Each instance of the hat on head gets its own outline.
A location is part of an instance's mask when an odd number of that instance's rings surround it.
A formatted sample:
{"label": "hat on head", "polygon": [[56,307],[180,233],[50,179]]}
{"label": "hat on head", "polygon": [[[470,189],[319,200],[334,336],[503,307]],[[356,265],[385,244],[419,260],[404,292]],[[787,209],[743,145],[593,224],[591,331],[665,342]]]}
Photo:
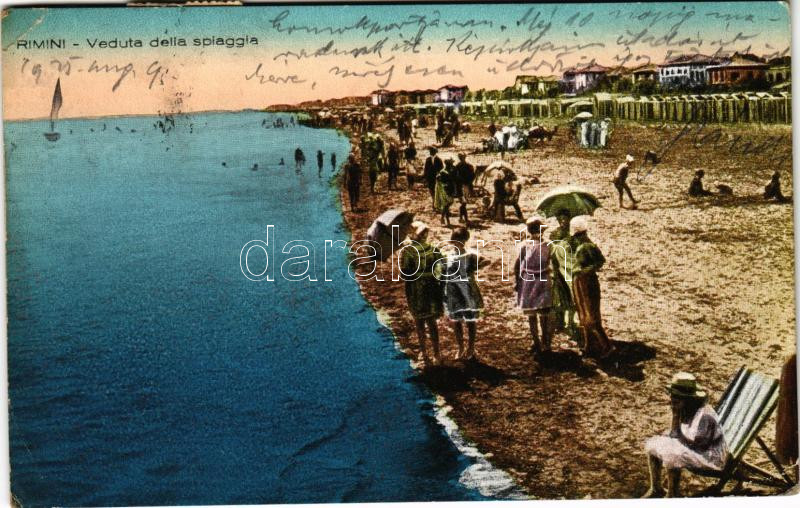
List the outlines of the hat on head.
{"label": "hat on head", "polygon": [[588,222],[585,216],[579,216],[572,219],[570,223],[571,234],[573,235],[584,232],[588,232]]}
{"label": "hat on head", "polygon": [[696,176],[703,177],[705,173],[704,174],[704,170],[700,169],[701,170],[697,170],[695,173]]}
{"label": "hat on head", "polygon": [[545,220],[544,218],[538,215],[531,215],[526,221],[526,225],[531,225],[535,223],[539,223],[542,224],[546,221]]}
{"label": "hat on head", "polygon": [[457,154],[459,159],[464,159],[466,158],[466,154],[464,152],[461,152]]}
{"label": "hat on head", "polygon": [[693,398],[700,399],[705,398],[707,394],[701,385],[698,384],[696,378],[693,374],[685,372],[677,372],[672,378],[669,385],[666,388],[668,393],[673,397],[686,398]]}
{"label": "hat on head", "polygon": [[634,157],[630,154],[627,154],[626,157],[626,162],[632,162],[634,161]]}
{"label": "hat on head", "polygon": [[436,147],[432,146],[431,145],[428,149],[431,154],[434,154],[438,152],[438,149]]}

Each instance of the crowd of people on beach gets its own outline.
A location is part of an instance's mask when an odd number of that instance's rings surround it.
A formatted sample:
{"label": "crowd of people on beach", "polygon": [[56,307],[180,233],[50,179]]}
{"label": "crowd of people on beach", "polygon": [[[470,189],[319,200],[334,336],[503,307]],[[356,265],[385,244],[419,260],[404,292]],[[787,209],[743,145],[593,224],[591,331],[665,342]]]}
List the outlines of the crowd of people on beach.
{"label": "crowd of people on beach", "polygon": [[[424,116],[400,114],[390,119],[397,131],[397,141],[386,139],[374,131],[374,118],[368,115],[355,115],[347,120],[359,140],[343,167],[343,177],[351,211],[356,212],[361,195],[362,170],[367,172],[371,195],[375,194],[379,172],[387,172],[386,191],[400,191],[399,176],[404,170],[409,191],[419,182],[426,185],[432,209],[443,225],[451,229],[448,241],[437,243],[429,239],[430,229],[422,220],[413,221],[397,251],[408,310],[413,319],[422,364],[427,367],[453,362],[477,362],[480,346],[477,326],[487,310],[477,274],[493,263],[468,246],[472,225],[466,204],[479,197],[483,218],[505,223],[505,206],[512,206],[518,221],[525,224],[524,237],[517,248],[513,272],[514,306],[527,324],[532,358],[545,367],[558,353],[557,349],[578,350],[582,359],[600,366],[614,363],[618,347],[604,329],[601,311],[601,285],[598,275],[607,259],[591,237],[589,217],[564,207],[542,216],[537,209],[526,218],[518,202],[523,187],[511,168],[513,162],[499,161],[487,167],[470,164],[467,152],[457,151],[457,160],[439,156],[439,148],[457,142],[462,123],[454,112],[438,112],[433,118],[436,145],[429,146],[420,171],[416,171],[418,129],[429,124]],[[651,481],[645,497],[678,496],[682,469],[720,471],[726,467],[729,455],[719,416],[708,403],[708,396],[691,373],[679,372],[667,387],[673,414],[672,427],[665,433],[648,439],[644,445]],[[627,197],[631,211],[639,206],[628,182],[637,158],[629,153],[610,177],[622,211]],[[609,125],[584,123],[579,132],[579,146],[605,147]],[[733,195],[731,187],[718,183],[716,194],[703,187],[704,170],[697,170],[687,192],[691,199]],[[444,316],[450,324],[458,351],[451,361],[442,357],[440,321]],[[782,449],[790,464],[797,459],[797,440],[788,423],[778,426]],[[781,192],[780,173],[776,170],[764,189],[763,199],[782,203],[792,201]],[[662,157],[649,150],[641,158],[643,165],[658,166]],[[458,203],[458,227],[450,224],[450,207]],[[791,415],[796,429],[796,393],[794,406],[778,411]],[[493,124],[489,125],[490,134],[508,136]],[[662,470],[666,470],[668,489],[661,487]],[[555,217],[558,226],[548,229],[547,217]],[[322,152],[318,152],[318,166],[322,166]],[[787,381],[784,386],[795,387],[795,381]],[[490,180],[490,189],[479,188]],[[555,134],[556,128],[541,135]]]}

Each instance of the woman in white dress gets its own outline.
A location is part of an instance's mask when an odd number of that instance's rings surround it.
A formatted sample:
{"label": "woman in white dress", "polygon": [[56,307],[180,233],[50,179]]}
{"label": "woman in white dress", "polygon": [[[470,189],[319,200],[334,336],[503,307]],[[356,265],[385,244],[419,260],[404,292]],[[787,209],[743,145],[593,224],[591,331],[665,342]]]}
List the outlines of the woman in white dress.
{"label": "woman in white dress", "polygon": [[722,471],[729,456],[718,414],[707,403],[707,394],[697,382],[695,375],[683,372],[674,375],[667,390],[670,395],[673,417],[671,430],[667,433],[649,438],[645,444],[650,470],[650,487],[644,497],[663,497],[665,492],[661,484],[661,470],[666,467],[668,474],[668,497],[677,497],[681,494],[679,485],[681,469]]}

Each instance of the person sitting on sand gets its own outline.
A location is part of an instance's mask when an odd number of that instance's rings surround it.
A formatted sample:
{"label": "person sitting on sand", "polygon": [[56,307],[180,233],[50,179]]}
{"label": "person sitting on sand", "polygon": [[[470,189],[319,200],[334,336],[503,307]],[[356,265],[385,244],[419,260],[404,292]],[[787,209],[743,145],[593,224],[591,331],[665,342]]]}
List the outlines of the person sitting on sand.
{"label": "person sitting on sand", "polygon": [[411,232],[406,243],[402,248],[401,259],[401,268],[405,281],[405,293],[410,312],[415,322],[415,326],[419,341],[419,346],[423,361],[427,365],[431,364],[426,344],[426,325],[430,336],[435,364],[441,363],[437,322],[443,311],[443,299],[441,283],[434,275],[433,270],[437,261],[443,258],[439,250],[427,242],[428,228],[424,222],[414,221],[411,225]]}
{"label": "person sitting on sand", "polygon": [[597,273],[605,263],[605,259],[601,251],[587,235],[588,223],[585,217],[580,216],[573,219],[570,224],[572,232],[571,244],[575,247],[572,290],[573,296],[579,319],[583,340],[583,352],[585,356],[595,356],[602,359],[608,357],[613,351],[613,347],[602,325],[601,310],[601,291]]}
{"label": "person sitting on sand", "polygon": [[531,349],[536,357],[551,350],[551,334],[550,315],[552,304],[552,278],[550,274],[550,256],[548,244],[542,240],[541,231],[545,219],[534,215],[525,222],[529,239],[522,242],[514,268],[515,276],[516,305],[528,318],[532,341]]}
{"label": "person sitting on sand", "polygon": [[662,435],[651,437],[645,443],[650,475],[650,487],[643,497],[648,498],[663,497],[665,492],[661,484],[661,468],[667,468],[668,488],[666,494],[672,498],[680,496],[680,477],[682,469],[721,471],[727,460],[728,452],[719,417],[713,408],[707,404],[707,394],[697,382],[695,376],[689,373],[679,372],[673,376],[667,390],[671,397],[672,423],[669,432]]}
{"label": "person sitting on sand", "polygon": [[784,203],[790,201],[781,193],[780,175],[779,171],[775,171],[772,176],[770,182],[765,186],[764,191],[764,200],[774,200],[780,203]]}
{"label": "person sitting on sand", "polygon": [[[452,246],[444,252],[445,256],[444,262],[441,266],[439,277],[444,283],[444,306],[445,312],[453,326],[458,348],[457,359],[474,360],[475,354],[476,326],[483,310],[483,300],[476,279],[475,275],[479,266],[479,258],[476,252],[466,249],[466,243],[471,235],[465,227],[459,227],[453,230],[450,240]],[[464,323],[467,329],[468,337],[466,351],[464,347],[463,332]]]}
{"label": "person sitting on sand", "polygon": [[619,207],[623,209],[623,192],[626,192],[632,203],[631,205],[631,209],[637,209],[637,202],[634,198],[627,182],[631,164],[633,163],[634,159],[633,155],[628,154],[625,161],[618,166],[614,176],[613,183],[619,195]]}
{"label": "person sitting on sand", "polygon": [[690,197],[702,197],[711,196],[713,193],[710,191],[706,190],[703,186],[702,180],[704,176],[704,170],[697,170],[689,188],[688,193]]}

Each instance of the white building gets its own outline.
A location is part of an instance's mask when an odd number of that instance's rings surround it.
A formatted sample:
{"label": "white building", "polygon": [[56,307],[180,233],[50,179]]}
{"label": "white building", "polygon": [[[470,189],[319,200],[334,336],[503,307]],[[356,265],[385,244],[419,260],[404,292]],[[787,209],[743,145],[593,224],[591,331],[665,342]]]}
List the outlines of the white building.
{"label": "white building", "polygon": [[706,71],[708,67],[720,64],[722,60],[700,54],[694,54],[692,55],[683,55],[669,59],[658,66],[658,74],[659,82],[664,86],[680,86],[704,84],[708,81]]}

